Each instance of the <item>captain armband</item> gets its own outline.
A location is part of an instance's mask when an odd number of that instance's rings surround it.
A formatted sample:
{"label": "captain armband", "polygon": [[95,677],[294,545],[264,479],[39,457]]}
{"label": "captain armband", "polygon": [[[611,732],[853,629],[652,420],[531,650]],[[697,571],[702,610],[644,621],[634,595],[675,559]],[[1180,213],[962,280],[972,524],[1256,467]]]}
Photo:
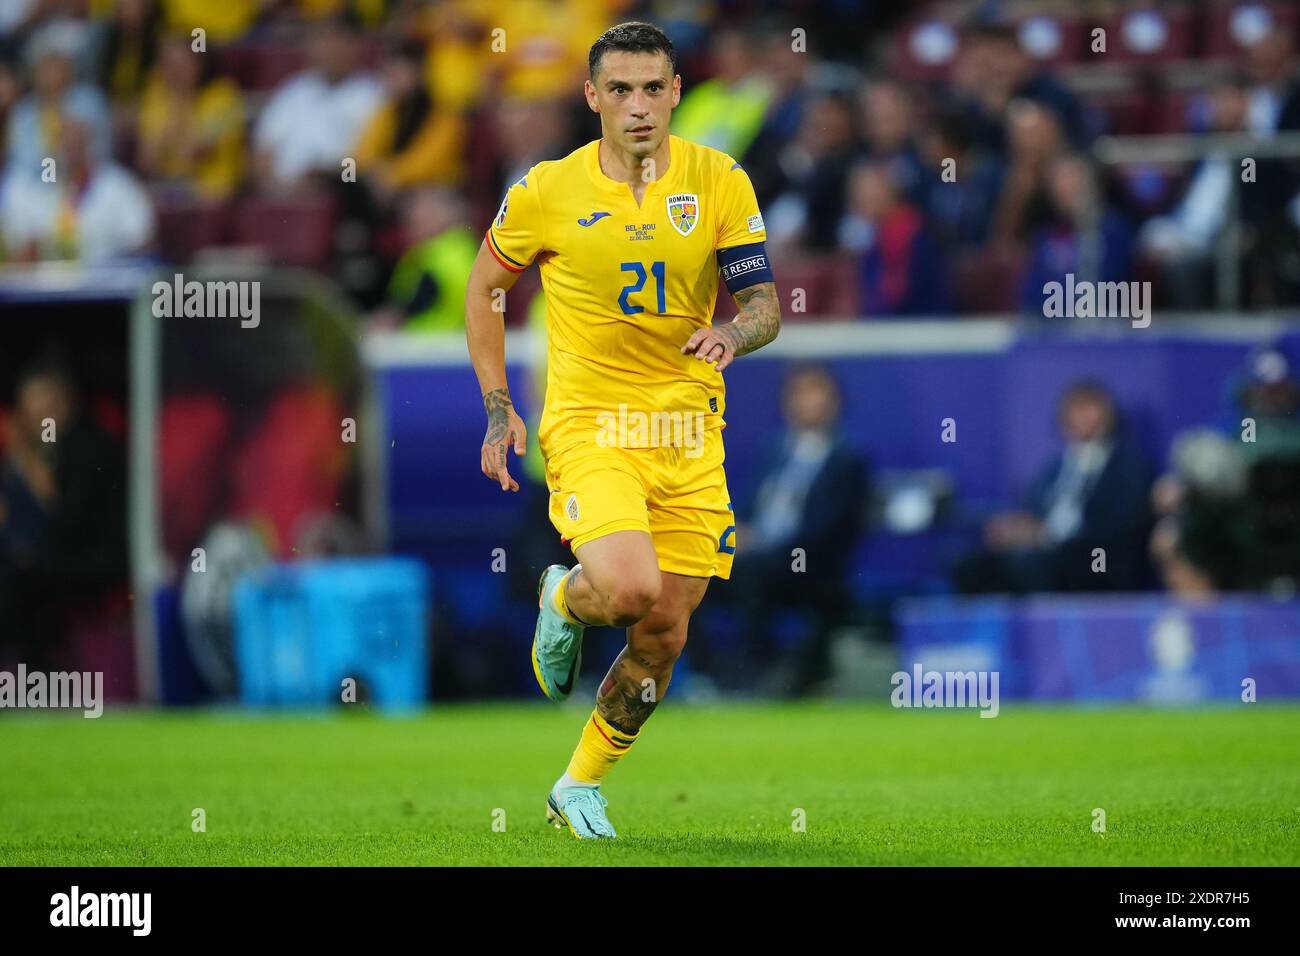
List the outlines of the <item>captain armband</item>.
{"label": "captain armband", "polygon": [[773,276],[763,242],[759,242],[717,250],[717,256],[721,275],[729,291],[733,295],[750,286],[775,281]]}

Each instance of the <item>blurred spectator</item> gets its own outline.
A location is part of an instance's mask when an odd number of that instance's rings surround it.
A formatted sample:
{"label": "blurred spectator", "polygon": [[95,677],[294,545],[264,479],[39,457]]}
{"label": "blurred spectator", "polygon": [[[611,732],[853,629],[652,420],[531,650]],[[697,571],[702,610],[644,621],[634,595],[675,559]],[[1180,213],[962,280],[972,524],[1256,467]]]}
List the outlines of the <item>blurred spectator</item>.
{"label": "blurred spectator", "polygon": [[12,54],[20,50],[30,37],[44,25],[57,20],[72,21],[84,18],[86,14],[86,0],[6,0],[0,7],[0,55]]}
{"label": "blurred spectator", "polygon": [[1048,109],[1032,101],[1022,100],[1013,103],[1005,110],[1008,141],[1007,164],[1003,187],[995,210],[991,233],[994,240],[1006,243],[1027,240],[1050,216],[1050,201],[1048,176],[1053,160],[1063,152],[1064,145],[1056,118]]}
{"label": "blurred spectator", "polygon": [[291,0],[291,5],[300,17],[310,20],[350,13],[361,23],[368,27],[375,27],[384,19],[386,0]]}
{"label": "blurred spectator", "polygon": [[[1249,306],[1271,306],[1300,303],[1300,272],[1294,264],[1300,257],[1300,159],[1260,159],[1255,172],[1255,182],[1237,192],[1241,200],[1240,219],[1245,226],[1243,248],[1246,279],[1242,304]],[[1300,132],[1300,80],[1296,75],[1293,37],[1278,25],[1245,51],[1244,66],[1252,84],[1248,94],[1245,123],[1247,130],[1257,136],[1271,136],[1278,132]]]}
{"label": "blurred spectator", "polygon": [[1226,590],[1271,588],[1281,582],[1292,592],[1300,582],[1300,388],[1282,351],[1265,347],[1249,355],[1246,368],[1231,389],[1232,405],[1218,431],[1198,426],[1176,435],[1171,452],[1172,469],[1153,485],[1152,504],[1160,520],[1151,538],[1151,552],[1167,588],[1179,594],[1204,595]]}
{"label": "blurred spectator", "polygon": [[847,97],[837,93],[825,93],[814,99],[805,112],[796,137],[781,153],[780,163],[786,182],[781,194],[764,213],[769,239],[777,249],[797,244],[807,249],[822,251],[835,248],[839,224],[844,214],[846,178],[857,152],[853,112]]}
{"label": "blurred spectator", "polygon": [[0,37],[19,36],[32,26],[45,13],[43,0],[9,0],[0,6]]}
{"label": "blurred spectator", "polygon": [[1227,430],[1236,439],[1244,426],[1243,417],[1249,418],[1253,426],[1252,439],[1243,442],[1243,453],[1249,465],[1270,458],[1300,458],[1300,388],[1285,354],[1276,348],[1269,347],[1257,350],[1248,357],[1245,369],[1233,386],[1236,410],[1228,419]]}
{"label": "blurred spectator", "polygon": [[9,173],[21,172],[31,177],[40,177],[42,160],[55,155],[62,140],[61,125],[68,115],[75,114],[86,127],[89,135],[88,147],[95,159],[108,158],[111,145],[111,119],[106,99],[96,87],[76,80],[75,63],[86,51],[86,33],[84,25],[70,21],[55,21],[39,28],[29,40],[25,50],[32,90],[21,99],[10,115],[7,142]]}
{"label": "blurred spectator", "polygon": [[115,163],[99,160],[92,147],[92,128],[74,115],[65,115],[60,122],[61,144],[57,158],[58,179],[52,183],[20,171],[11,172],[3,188],[1,208],[6,249],[11,258],[28,261],[39,259],[73,259],[85,262],[100,262],[139,253],[153,239],[154,219],[149,197],[133,175]]}
{"label": "blurred spectator", "polygon": [[500,198],[510,186],[524,177],[529,169],[538,162],[565,154],[568,150],[570,126],[563,104],[553,98],[534,100],[506,98],[497,104],[492,117],[497,140],[500,171],[494,196],[494,203],[499,206]]}
{"label": "blurred spectator", "polygon": [[[587,74],[587,55],[592,41],[611,25],[605,0],[514,0],[510,3],[496,5],[491,11],[483,42],[493,53],[485,67],[491,72],[497,95],[527,99],[537,99],[556,95],[557,91],[579,91]],[[485,65],[481,52],[476,52],[472,69],[483,72]]]}
{"label": "blurred spectator", "polygon": [[740,160],[754,187],[760,208],[766,210],[786,182],[779,161],[782,148],[795,137],[811,94],[807,78],[812,68],[808,54],[792,49],[789,32],[773,31],[763,39],[761,56],[766,77],[771,85],[771,94],[761,126],[747,149],[735,158]]}
{"label": "blurred spectator", "polygon": [[0,637],[18,645],[8,647],[34,668],[50,660],[67,614],[111,585],[124,581],[127,566],[125,469],[123,455],[106,434],[79,412],[76,389],[67,368],[56,359],[43,359],[26,367],[17,378],[12,416],[8,419],[0,468]]}
{"label": "blurred spectator", "polygon": [[1240,396],[1245,415],[1254,425],[1253,441],[1243,441],[1249,466],[1247,496],[1251,545],[1247,567],[1247,585],[1293,597],[1300,588],[1300,388],[1283,353],[1267,349],[1254,357],[1250,377]]}
{"label": "blurred spectator", "polygon": [[1017,100],[1029,100],[1051,113],[1064,138],[1075,148],[1086,148],[1091,138],[1080,103],[1064,85],[1023,50],[1014,27],[1004,23],[982,23],[973,27],[963,36],[952,78],[953,92],[959,110],[970,117],[974,126],[976,139],[982,146],[995,150],[1004,149],[1009,131],[1004,122],[1010,105]]}
{"label": "blurred spectator", "polygon": [[465,133],[462,120],[454,111],[436,109],[425,83],[423,44],[410,39],[395,45],[384,58],[382,72],[386,99],[366,125],[355,150],[360,179],[380,203],[386,205],[398,191],[414,186],[432,184],[457,185],[463,175],[461,158]]}
{"label": "blurred spectator", "polygon": [[382,70],[386,99],[367,122],[353,151],[357,164],[357,182],[350,182],[338,177],[328,181],[338,202],[340,220],[335,236],[338,275],[363,308],[373,308],[385,299],[384,281],[392,265],[391,245],[383,241],[394,234],[395,206],[410,188],[433,184],[458,185],[463,176],[464,124],[460,115],[452,109],[436,108],[426,85],[423,66],[426,49],[419,40],[408,39],[393,42],[384,55]]}
{"label": "blurred spectator", "polygon": [[773,94],[772,84],[755,55],[758,49],[758,38],[736,28],[722,28],[714,33],[710,47],[710,57],[715,73],[711,79],[684,89],[681,100],[673,115],[672,130],[675,135],[717,149],[734,157],[743,156],[759,132]]}
{"label": "blurred spectator", "polygon": [[1300,83],[1295,74],[1293,40],[1283,28],[1265,34],[1245,51],[1243,65],[1250,82],[1246,123],[1248,130],[1258,136],[1266,136],[1283,129],[1295,129],[1300,120]]}
{"label": "blurred spectator", "polygon": [[255,163],[259,186],[267,191],[303,184],[303,178],[317,172],[336,182],[341,178],[343,159],[353,156],[359,135],[383,102],[383,88],[372,76],[359,70],[359,41],[354,24],[345,17],[329,17],[312,25],[308,41],[310,68],[296,75],[276,89],[264,106],[254,130]]}
{"label": "blurred spectator", "polygon": [[1003,168],[996,156],[973,147],[969,126],[963,118],[954,114],[943,114],[920,136],[921,156],[925,168],[921,176],[922,205],[939,241],[949,250],[960,250],[980,245],[986,241],[997,200],[1002,188]]}
{"label": "blurred spectator", "polygon": [[895,182],[906,198],[917,198],[921,183],[926,175],[915,142],[915,129],[919,107],[903,84],[889,80],[876,80],[864,86],[859,99],[861,122],[868,157],[872,159],[889,160],[895,172]]}
{"label": "blurred spectator", "polygon": [[[1139,238],[1142,251],[1159,265],[1164,277],[1171,305],[1181,309],[1197,308],[1213,300],[1214,282],[1213,253],[1227,224],[1233,193],[1240,181],[1240,168],[1234,155],[1221,153],[1208,156],[1197,164],[1182,198],[1168,215],[1154,217],[1143,225]],[[1223,134],[1244,132],[1246,126],[1249,79],[1240,74],[1215,88],[1209,98],[1209,132]]]}
{"label": "blurred spectator", "polygon": [[940,315],[951,307],[942,253],[930,234],[921,211],[906,199],[898,160],[861,162],[850,176],[849,216],[842,226],[842,245],[860,251],[859,280],[862,313],[869,317],[892,315]]}
{"label": "blurred spectator", "polygon": [[[98,81],[114,107],[129,112],[134,110],[136,98],[143,94],[154,69],[162,27],[162,13],[155,0],[117,0],[99,34]],[[186,32],[186,45],[191,40]]]}
{"label": "blurred spectator", "polygon": [[[688,4],[677,0],[650,0],[639,5],[641,9],[636,18],[651,22],[659,26],[672,40],[679,57],[688,62],[694,62],[700,54],[707,54],[707,45],[719,16],[719,0],[694,0]],[[609,4],[611,16],[615,16],[619,19],[631,19],[631,10],[625,15],[616,13],[617,7],[625,4]],[[785,45],[789,47],[789,31],[784,31]]]}
{"label": "blurred spectator", "polygon": [[[958,563],[954,570],[954,583],[962,593],[1015,593],[1134,590],[1144,586],[1144,546],[1150,526],[1147,502],[1151,476],[1143,455],[1121,431],[1113,398],[1104,386],[1088,380],[1070,385],[1059,402],[1059,425],[1066,448],[1045,467],[1029,493],[1026,510],[1004,512],[989,519],[984,530],[984,549]],[[1104,562],[1104,573],[1094,570],[1099,560]]]}
{"label": "blurred spectator", "polygon": [[[842,394],[830,371],[817,365],[796,368],[786,379],[783,394],[785,429],[762,468],[757,494],[737,511],[737,552],[730,582],[725,590],[742,620],[754,669],[768,668],[767,690],[806,693],[828,677],[830,631],[843,622],[851,607],[847,581],[849,563],[862,530],[867,491],[867,465],[838,428]],[[813,612],[814,625],[792,662],[778,662],[774,615],[781,608],[798,608]],[[692,660],[709,671],[706,649]]]}
{"label": "blurred spectator", "polygon": [[1070,154],[1053,158],[1048,170],[1049,219],[1033,238],[1030,251],[1030,265],[1022,295],[1023,308],[1030,314],[1042,315],[1044,303],[1044,286],[1051,281],[1066,284],[1066,273],[1075,275],[1076,281],[1107,282],[1127,281],[1131,278],[1133,265],[1133,240],[1131,228],[1125,216],[1106,203],[1091,163],[1085,157]]}
{"label": "blurred spectator", "polygon": [[412,244],[399,261],[390,281],[387,296],[393,311],[382,317],[381,324],[394,325],[400,320],[404,331],[423,332],[464,330],[464,291],[481,240],[465,224],[466,206],[451,190],[424,189],[405,197],[403,203],[406,232]]}
{"label": "blurred spectator", "polygon": [[448,0],[424,8],[425,27],[417,32],[427,38],[429,54],[426,59],[426,83],[438,107],[461,111],[469,108],[478,100],[488,73],[483,69],[480,51],[488,41],[487,8],[473,0]]}
{"label": "blurred spectator", "polygon": [[159,185],[208,198],[221,198],[231,195],[240,184],[243,170],[245,118],[243,100],[238,88],[228,80],[214,75],[213,60],[209,54],[192,52],[189,39],[177,35],[163,42],[159,66],[140,102],[137,165],[140,171]]}
{"label": "blurred spectator", "polygon": [[1243,498],[1247,484],[1247,470],[1239,447],[1229,438],[1204,427],[1182,431],[1173,442],[1170,455],[1173,470],[1159,478],[1152,489],[1152,505],[1158,520],[1151,537],[1150,552],[1166,589],[1181,595],[1203,596],[1240,586],[1250,543]]}
{"label": "blurred spectator", "polygon": [[10,60],[0,57],[0,157],[6,157],[8,153],[7,141],[10,117],[22,94],[21,82],[15,64]]}
{"label": "blurred spectator", "polygon": [[247,33],[260,16],[264,7],[268,6],[267,0],[183,0],[163,0],[168,31],[189,36],[196,27],[200,27],[205,31],[207,43],[223,43],[237,39]]}

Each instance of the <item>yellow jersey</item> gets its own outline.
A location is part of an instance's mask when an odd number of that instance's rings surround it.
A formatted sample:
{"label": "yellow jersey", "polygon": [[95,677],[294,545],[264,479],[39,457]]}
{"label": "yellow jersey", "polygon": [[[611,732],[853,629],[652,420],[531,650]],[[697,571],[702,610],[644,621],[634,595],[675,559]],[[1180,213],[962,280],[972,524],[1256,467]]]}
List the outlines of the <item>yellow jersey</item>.
{"label": "yellow jersey", "polygon": [[612,180],[600,169],[597,139],[559,160],[540,162],[508,190],[486,238],[490,251],[505,268],[517,272],[538,261],[547,315],[547,386],[538,439],[546,457],[579,443],[596,441],[602,415],[682,413],[712,429],[724,428],[725,392],[722,375],[712,364],[680,353],[693,331],[711,325],[719,283],[718,251],[765,242],[766,235],[752,184],[743,169],[727,154],[669,135],[669,166],[662,177],[648,183],[639,206],[628,183]]}

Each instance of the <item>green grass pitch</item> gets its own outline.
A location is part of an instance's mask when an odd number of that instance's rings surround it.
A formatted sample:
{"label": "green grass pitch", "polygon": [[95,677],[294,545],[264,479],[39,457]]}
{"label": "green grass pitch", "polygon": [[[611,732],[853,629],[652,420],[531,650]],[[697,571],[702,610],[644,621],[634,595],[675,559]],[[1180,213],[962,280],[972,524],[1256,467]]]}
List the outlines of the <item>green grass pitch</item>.
{"label": "green grass pitch", "polygon": [[[408,719],[336,714],[252,715],[242,712],[106,712],[101,719],[8,713],[0,716],[0,865],[445,864],[505,865],[594,864],[668,865],[909,864],[1294,865],[1300,862],[1300,707],[1256,704],[1189,710],[1039,708],[1005,704],[997,719],[980,719],[975,711],[923,711],[850,704],[675,706],[669,699],[604,787],[619,841],[589,844],[544,824],[544,796],[566,763],[587,712],[581,705],[444,705]],[[194,808],[206,813],[206,833],[191,829]],[[1093,832],[1094,808],[1105,810],[1105,833]]]}

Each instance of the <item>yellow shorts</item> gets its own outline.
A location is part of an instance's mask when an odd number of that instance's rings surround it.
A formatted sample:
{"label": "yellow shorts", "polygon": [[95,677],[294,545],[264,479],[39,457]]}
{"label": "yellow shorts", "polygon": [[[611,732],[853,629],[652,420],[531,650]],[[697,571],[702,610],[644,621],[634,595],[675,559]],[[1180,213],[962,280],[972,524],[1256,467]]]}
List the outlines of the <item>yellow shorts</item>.
{"label": "yellow shorts", "polygon": [[586,443],[567,448],[546,460],[550,519],[565,543],[575,550],[587,542],[620,530],[643,530],[651,535],[660,570],[689,576],[729,578],[735,550],[735,523],[723,465],[724,453],[720,429],[710,429],[696,448],[673,446],[629,448]]}

